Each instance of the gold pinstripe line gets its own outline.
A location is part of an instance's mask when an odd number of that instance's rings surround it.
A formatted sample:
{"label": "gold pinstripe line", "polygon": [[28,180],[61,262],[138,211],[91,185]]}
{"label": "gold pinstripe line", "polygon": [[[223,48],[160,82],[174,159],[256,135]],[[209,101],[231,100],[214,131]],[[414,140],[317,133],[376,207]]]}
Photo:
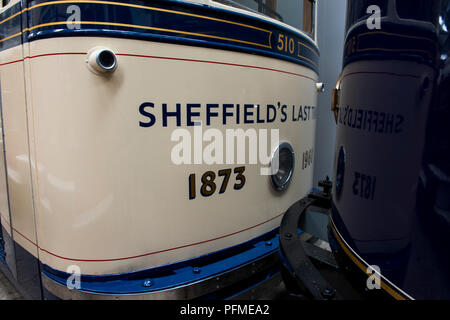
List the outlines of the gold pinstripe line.
{"label": "gold pinstripe line", "polygon": [[151,7],[144,6],[124,3],[120,3],[108,1],[103,1],[81,0],[72,0],[74,1],[66,0],[60,1],[53,1],[40,4],[34,6],[29,8],[29,10],[38,7],[55,4],[70,3],[88,3],[107,4],[119,6],[131,7],[149,10],[165,12],[183,15],[201,18],[216,21],[237,25],[258,30],[270,33],[271,31],[253,26],[227,20],[205,16],[173,10]]}
{"label": "gold pinstripe line", "polygon": [[[138,28],[143,29],[160,31],[167,32],[178,33],[203,37],[218,39],[249,44],[266,48],[271,48],[270,46],[251,42],[247,41],[229,38],[210,35],[206,35],[198,33],[184,31],[153,27],[128,24],[108,22],[103,22],[81,21],[77,21],[77,23],[88,25],[108,25],[117,26]],[[26,28],[21,32],[30,31],[42,27],[58,25],[65,25],[69,22],[64,21],[62,22],[54,22],[37,25],[30,28]]]}
{"label": "gold pinstripe line", "polygon": [[[175,33],[179,33],[189,35],[223,40],[242,43],[272,49],[271,42],[272,31],[240,23],[217,18],[210,17],[194,14],[177,11],[166,9],[130,4],[107,1],[77,0],[64,0],[60,1],[51,1],[35,5],[29,8],[26,8],[10,17],[0,21],[0,25],[5,22],[25,12],[33,9],[39,7],[47,6],[55,4],[70,3],[87,3],[108,4],[120,6],[131,7],[164,12],[196,17],[216,21],[237,25],[269,33],[269,45],[261,44],[243,40],[216,36],[184,31],[146,26],[109,22],[97,22],[87,21],[75,22],[77,23],[95,25],[109,25],[127,27]],[[69,22],[55,22],[42,24],[23,29],[21,32],[0,40],[0,43],[4,41],[21,35],[27,31],[31,31],[38,28],[47,26],[67,24]],[[301,55],[297,56],[311,63],[317,67],[317,63],[310,59]],[[319,55],[309,46],[298,41],[299,44],[309,49],[317,56]]]}
{"label": "gold pinstripe line", "polygon": [[427,53],[429,52],[425,50],[415,49],[417,50],[405,49],[396,49],[378,48],[371,48],[359,49],[358,47],[357,52],[361,52],[374,50],[390,52],[420,52]]}
{"label": "gold pinstripe line", "polygon": [[426,40],[432,42],[434,45],[434,41],[430,39],[423,37],[416,36],[404,35],[393,33],[381,31],[377,31],[375,32],[368,32],[360,34],[358,34],[358,38],[361,36],[369,35],[374,34],[383,34],[388,35],[401,37],[406,38],[417,39]]}
{"label": "gold pinstripe line", "polygon": [[12,19],[17,16],[22,14],[25,10],[21,10],[23,11],[18,12],[15,14],[1,21],[0,20],[0,25],[5,22],[11,19]]}
{"label": "gold pinstripe line", "polygon": [[[260,28],[245,24],[222,19],[199,15],[197,14],[187,13],[173,10],[137,5],[123,3],[119,3],[107,1],[78,0],[72,0],[74,1],[66,0],[61,1],[52,1],[39,4],[33,6],[29,8],[26,8],[10,17],[3,20],[0,23],[1,24],[13,18],[18,15],[31,10],[38,7],[47,6],[55,4],[72,3],[86,3],[107,4],[119,6],[131,7],[143,9],[148,10],[164,12],[195,17],[210,20],[231,24],[237,25],[265,32],[269,34],[269,45],[259,45],[266,47],[271,48],[270,38],[272,33],[272,31]],[[234,42],[239,40],[233,39]]]}
{"label": "gold pinstripe line", "polygon": [[376,48],[370,48],[360,49],[359,47],[360,41],[360,37],[373,34],[382,34],[404,38],[414,39],[425,40],[432,42],[434,45],[434,42],[430,39],[423,37],[404,35],[394,33],[379,31],[377,32],[367,32],[362,34],[358,34],[357,36],[358,42],[358,46],[356,50],[356,52],[362,52],[366,51],[375,50],[390,52],[410,52],[416,53],[418,52],[427,53],[429,52],[425,50],[415,49],[417,50],[405,49],[398,49]]}
{"label": "gold pinstripe line", "polygon": [[[243,43],[262,47],[271,49],[272,48],[268,46],[242,40],[231,39],[229,38],[216,36],[206,35],[195,33],[176,30],[172,30],[168,29],[152,27],[142,26],[128,24],[105,22],[92,22],[84,21],[86,22],[81,21],[76,23],[84,24],[101,25],[108,25],[128,27],[133,27],[152,30],[168,32],[179,33],[196,36],[212,38]],[[54,22],[50,23],[47,23],[34,26],[30,28],[25,28],[23,31],[4,39],[0,40],[0,43],[6,40],[22,35],[24,32],[33,30],[41,27],[57,25],[63,25],[68,23],[66,22]],[[316,62],[302,55],[298,55],[298,57],[305,60],[309,62],[315,66],[318,67]]]}
{"label": "gold pinstripe line", "polygon": [[310,59],[306,57],[300,55],[299,57],[308,61],[314,65],[314,66],[318,67],[317,63]]}
{"label": "gold pinstripe line", "polygon": [[299,41],[298,40],[298,44],[299,44],[311,50],[313,53],[314,54],[319,58],[320,58],[319,54],[314,50],[312,48],[305,44]]}
{"label": "gold pinstripe line", "polygon": [[[333,222],[331,223],[332,229],[332,230],[341,247],[350,259],[351,259],[365,274],[367,269],[351,252],[343,242],[338,234]],[[401,295],[395,291],[380,278],[381,286],[384,290],[397,300],[405,300],[405,298]]]}
{"label": "gold pinstripe line", "polygon": [[18,32],[20,33],[17,33],[8,37],[4,38],[0,40],[0,43],[9,39],[11,39],[15,37],[19,36],[23,34],[23,32]]}

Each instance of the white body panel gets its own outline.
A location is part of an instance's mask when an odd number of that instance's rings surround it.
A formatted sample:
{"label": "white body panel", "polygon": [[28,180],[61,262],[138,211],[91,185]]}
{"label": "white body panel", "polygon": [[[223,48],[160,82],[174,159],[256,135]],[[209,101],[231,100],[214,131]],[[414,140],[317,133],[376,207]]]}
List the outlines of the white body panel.
{"label": "white body panel", "polygon": [[[242,53],[155,42],[112,38],[69,37],[35,41],[25,45],[25,61],[0,67],[7,150],[7,161],[9,176],[12,220],[17,229],[14,239],[44,263],[57,270],[66,271],[69,265],[79,265],[83,274],[111,274],[145,269],[202,255],[245,242],[277,227],[285,210],[312,189],[312,166],[302,170],[302,153],[314,147],[315,120],[292,122],[292,106],[316,106],[316,74],[309,69],[289,62]],[[160,120],[161,104],[167,103],[170,111],[174,111],[176,103],[182,103],[182,126],[187,122],[183,106],[187,103],[218,103],[275,105],[279,102],[288,106],[288,121],[265,124],[223,126],[220,118],[214,118],[210,128],[217,128],[224,133],[226,128],[280,128],[280,140],[290,142],[296,154],[294,178],[285,192],[275,192],[268,177],[260,175],[260,165],[245,165],[246,184],[242,190],[233,190],[230,183],[226,192],[206,198],[199,195],[193,200],[188,200],[188,175],[195,172],[199,176],[205,172],[238,167],[242,165],[174,165],[171,160],[171,149],[177,144],[170,139],[176,122],[170,118],[168,127],[163,128],[160,122],[149,128],[139,127],[139,121],[146,121],[139,113],[139,106],[148,100],[155,103],[155,116]],[[109,77],[102,77],[91,72],[86,65],[86,53],[95,46],[108,47],[118,55],[118,69]],[[8,96],[7,87],[19,94],[25,82],[27,86],[26,109],[24,96]],[[0,53],[0,63],[16,60],[9,52],[18,48]],[[31,180],[28,158],[28,146],[31,154]],[[160,58],[138,57],[125,55],[146,55]],[[19,149],[11,153],[9,143]],[[31,202],[33,192],[35,212]],[[206,115],[202,109],[200,120]],[[29,122],[27,131],[25,113]],[[16,128],[8,127],[15,122]]]}
{"label": "white body panel", "polygon": [[[37,257],[36,235],[35,221],[33,203],[33,195],[31,183],[31,171],[30,167],[28,131],[26,98],[25,93],[24,62],[19,60],[23,60],[23,49],[19,46],[0,52],[0,71],[1,91],[4,137],[9,193],[7,191],[5,177],[0,177],[2,199],[0,203],[2,224],[8,232],[13,232],[13,239],[33,255]],[[0,163],[3,168],[3,157],[3,144],[2,146]],[[9,200],[10,214],[8,206],[8,194]],[[11,61],[19,61],[14,63]]]}

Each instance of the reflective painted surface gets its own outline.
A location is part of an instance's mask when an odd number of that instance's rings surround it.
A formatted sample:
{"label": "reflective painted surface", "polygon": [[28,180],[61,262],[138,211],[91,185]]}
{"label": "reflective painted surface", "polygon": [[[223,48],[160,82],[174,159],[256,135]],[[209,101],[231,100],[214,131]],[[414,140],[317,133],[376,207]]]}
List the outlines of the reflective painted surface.
{"label": "reflective painted surface", "polygon": [[450,226],[450,136],[447,125],[450,120],[449,43],[448,32],[450,5],[449,1],[429,1],[425,9],[419,1],[378,1],[381,9],[381,29],[369,30],[366,25],[366,14],[360,1],[350,1],[348,9],[348,29],[341,86],[337,133],[332,218],[341,246],[346,247],[350,257],[356,264],[361,263],[363,273],[368,265],[379,265],[386,292],[396,298],[415,298],[419,299],[450,298],[450,279],[448,273],[450,262],[448,233]]}

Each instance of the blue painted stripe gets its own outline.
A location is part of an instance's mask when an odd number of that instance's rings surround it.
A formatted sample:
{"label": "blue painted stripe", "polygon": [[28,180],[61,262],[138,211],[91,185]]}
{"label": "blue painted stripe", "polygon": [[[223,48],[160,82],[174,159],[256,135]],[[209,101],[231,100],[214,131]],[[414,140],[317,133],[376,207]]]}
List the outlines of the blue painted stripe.
{"label": "blue painted stripe", "polygon": [[[0,22],[0,32],[3,37],[1,50],[20,44],[20,33],[23,33],[24,42],[52,37],[85,36],[125,37],[127,38],[178,43],[217,48],[269,56],[293,62],[309,67],[317,72],[319,57],[319,51],[313,42],[301,33],[263,19],[208,6],[176,1],[164,1],[152,2],[135,0],[127,2],[113,0],[97,2],[93,1],[70,2],[58,1],[47,2],[41,0],[29,2],[27,9],[21,11],[17,5],[3,13]],[[74,29],[66,22],[71,15],[67,9],[72,5],[79,6],[81,14],[79,29]],[[21,17],[26,16],[23,29],[21,31],[20,22]],[[3,23],[6,18],[15,16]]]}
{"label": "blue painted stripe", "polygon": [[435,33],[416,26],[407,26],[384,22],[379,30],[369,30],[365,24],[359,26],[354,29],[347,35],[344,50],[344,66],[354,61],[367,60],[409,60],[427,64],[437,68],[439,60],[439,47],[437,37]]}
{"label": "blue painted stripe", "polygon": [[[80,290],[94,293],[115,294],[147,293],[174,288],[199,281],[233,270],[253,261],[260,259],[278,250],[279,246],[278,235],[278,227],[272,231],[247,242],[236,246],[195,258],[170,264],[149,269],[129,273],[106,275],[81,275],[81,286]],[[47,265],[43,265],[43,271],[46,276],[60,284],[66,286],[67,280],[72,274],[53,269]],[[144,287],[143,282],[148,279],[152,279],[152,287]],[[200,272],[194,272],[194,268],[198,268]]]}

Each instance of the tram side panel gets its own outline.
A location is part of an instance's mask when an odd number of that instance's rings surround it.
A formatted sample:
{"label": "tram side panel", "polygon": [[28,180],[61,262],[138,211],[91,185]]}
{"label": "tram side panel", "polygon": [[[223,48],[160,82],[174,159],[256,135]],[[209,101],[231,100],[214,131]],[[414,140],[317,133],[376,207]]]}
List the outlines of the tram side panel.
{"label": "tram side panel", "polygon": [[[0,80],[1,88],[2,142],[0,166],[2,174],[0,178],[2,227],[5,240],[6,263],[14,278],[13,280],[28,298],[41,298],[39,263],[33,203],[29,145],[27,110],[25,67],[26,62],[21,37],[17,36],[2,42],[0,50]],[[17,15],[3,23],[0,27],[5,34],[15,34],[20,33],[22,15]],[[21,7],[20,1],[14,1],[2,9],[3,12],[8,11],[8,17],[13,12],[19,12]]]}
{"label": "tram side panel", "polygon": [[[412,200],[415,195],[417,177],[409,173],[418,171],[421,159],[420,155],[424,145],[424,131],[431,97],[428,91],[423,90],[424,83],[435,77],[432,68],[402,61],[364,61],[351,64],[343,70],[341,106],[337,121],[339,126],[336,149],[335,171],[346,187],[334,189],[336,208],[346,222],[346,227],[353,234],[359,249],[365,253],[375,253],[382,247],[384,251],[395,252],[406,247],[410,243],[412,218],[415,204]],[[346,160],[339,160],[343,153]],[[405,74],[404,70],[415,70]]]}
{"label": "tram side panel", "polygon": [[[17,275],[15,257],[14,242],[12,236],[12,225],[8,198],[7,175],[6,169],[5,148],[4,125],[3,116],[1,119],[1,133],[0,140],[1,138],[0,153],[0,203],[1,225],[2,228],[1,233],[2,237],[1,248],[2,252],[1,257],[3,261],[7,265],[9,270],[15,278]],[[3,101],[4,99],[3,88],[8,88],[8,83],[2,79],[5,73],[3,70],[0,74],[0,104],[1,112],[2,114],[5,103]]]}
{"label": "tram side panel", "polygon": [[[4,232],[7,264],[17,282],[33,292],[31,297],[38,298],[42,290],[39,286],[40,266],[67,273],[74,264],[83,275],[117,274],[151,268],[201,256],[235,246],[270,233],[277,228],[285,209],[312,189],[312,160],[314,140],[317,73],[304,61],[315,63],[307,53],[301,64],[264,56],[187,45],[117,38],[63,36],[60,32],[41,39],[35,33],[21,32],[32,28],[30,16],[49,18],[45,7],[55,3],[42,3],[21,14],[20,1],[13,1],[7,7],[6,23],[0,24],[8,38],[0,43],[0,65],[4,144],[3,181],[0,207]],[[226,129],[279,129],[280,142],[288,142],[295,151],[295,167],[292,183],[282,192],[274,190],[269,176],[261,175],[261,165],[237,162],[218,164],[195,164],[176,165],[171,157],[175,144],[171,136],[177,129],[185,129],[191,136],[192,152],[195,152],[197,126],[188,123],[201,120],[203,131],[214,129],[226,138]],[[109,76],[95,74],[85,65],[88,52],[98,46],[106,47],[117,53],[119,68]],[[214,193],[203,188],[201,178],[212,171],[216,176]],[[232,172],[227,190],[223,190],[219,173],[224,169]],[[273,49],[277,46],[271,39],[272,31],[257,29],[264,32]],[[312,55],[318,54],[304,43],[301,52],[310,50]],[[169,114],[166,124],[162,111],[166,106]],[[293,36],[289,41],[294,56],[295,42]],[[255,28],[234,22],[227,23],[231,25]],[[273,144],[266,153],[275,151]],[[207,104],[215,105],[208,111]],[[189,179],[193,174],[196,184]],[[251,147],[247,138],[247,151]]]}
{"label": "tram side panel", "polygon": [[[31,55],[39,58],[31,60],[36,155],[39,196],[38,205],[41,242],[41,262],[55,269],[65,271],[71,265],[79,265],[83,274],[98,275],[133,271],[166,264],[202,255],[242,243],[274,229],[278,226],[283,212],[294,202],[312,189],[312,165],[304,166],[302,154],[314,146],[315,121],[313,108],[316,104],[316,73],[304,67],[269,58],[204,48],[124,39],[68,37],[31,42]],[[213,128],[225,135],[225,129],[280,129],[280,140],[289,142],[296,152],[295,175],[288,189],[283,192],[274,191],[269,176],[260,175],[260,165],[225,164],[177,165],[171,159],[172,149],[178,143],[170,139],[175,129],[187,129],[194,138],[196,126],[187,126],[186,103],[201,104],[193,111],[201,113],[192,119],[202,121],[203,131]],[[234,171],[226,191],[220,195],[221,180],[218,176],[216,193],[208,196],[202,195],[200,179],[205,172],[238,167],[245,166],[245,186],[239,190]],[[86,53],[95,46],[104,46],[117,53],[118,69],[109,77],[95,75],[86,66]],[[257,109],[253,108],[252,124],[244,124],[243,109],[245,103],[261,104],[260,119],[267,117],[265,106],[272,103],[276,108],[278,102],[286,105],[285,112],[288,117],[280,126],[281,111],[273,123],[256,123]],[[154,115],[156,120],[154,126],[139,125],[151,121],[138,110],[144,101],[153,103],[145,111]],[[162,114],[163,103],[172,114],[180,103],[180,125],[173,114],[167,120],[167,126],[163,125]],[[212,111],[221,114],[212,118],[208,127],[205,107],[208,103],[220,105]],[[188,177],[195,173],[197,178],[195,199],[190,199]],[[232,114],[223,125],[222,104],[235,105]],[[241,106],[240,123],[236,124],[236,104]],[[311,106],[310,112],[302,112],[299,120],[299,107]],[[290,70],[286,74],[275,70]],[[55,52],[60,54],[43,56]],[[216,61],[225,63],[206,63]]]}

